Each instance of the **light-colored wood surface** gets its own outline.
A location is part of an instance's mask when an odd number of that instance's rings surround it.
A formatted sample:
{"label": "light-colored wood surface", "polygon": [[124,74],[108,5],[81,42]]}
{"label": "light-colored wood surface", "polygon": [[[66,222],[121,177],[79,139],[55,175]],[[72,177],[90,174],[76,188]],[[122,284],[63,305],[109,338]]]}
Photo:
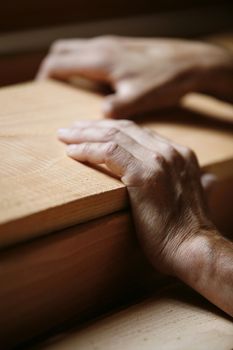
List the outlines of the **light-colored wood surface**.
{"label": "light-colored wood surface", "polygon": [[[57,128],[69,125],[77,119],[92,118],[100,118],[101,96],[69,87],[55,82],[45,82],[43,83],[31,83],[0,90],[0,150],[1,154],[0,179],[1,200],[0,205],[0,246],[2,247],[76,224],[84,222],[124,209],[127,205],[127,191],[120,181],[108,175],[70,159],[65,154],[65,147],[57,141],[56,134]],[[146,124],[162,134],[191,147],[196,151],[202,167],[212,167],[213,171],[221,170],[223,165],[228,167],[223,172],[228,174],[233,173],[233,135],[231,130],[224,128],[192,122],[187,117],[187,124],[184,118],[179,122],[179,112],[168,121],[164,118],[150,120]],[[210,114],[215,112],[216,102],[213,106],[208,100]],[[221,110],[233,111],[233,107],[220,105]]]}
{"label": "light-colored wood surface", "polygon": [[[1,200],[0,205],[0,247],[40,236],[39,239],[2,250],[0,257],[0,339],[5,349],[60,324],[73,317],[82,320],[97,309],[106,307],[109,303],[114,302],[126,293],[138,288],[145,284],[147,274],[151,277],[150,270],[138,252],[132,231],[128,212],[116,214],[118,210],[126,208],[127,202],[127,193],[122,183],[108,175],[67,158],[63,146],[56,140],[56,128],[68,125],[79,118],[100,118],[100,108],[102,97],[54,82],[34,83],[0,90],[0,150],[1,154],[0,175]],[[203,121],[195,113],[188,111],[187,104],[184,111],[176,110],[167,115],[163,113],[155,119],[153,115],[144,119],[146,125],[179,142],[191,146],[197,153],[202,167],[211,169],[223,178],[233,178],[233,146],[232,131],[230,127]],[[217,218],[225,202],[230,203],[231,190],[226,191],[219,201],[213,198],[214,207],[213,216]],[[229,210],[227,218],[220,215],[220,221],[227,222],[232,215]],[[209,101],[209,114],[217,113]],[[58,232],[53,232],[75,224],[73,228]],[[79,224],[95,218],[100,219],[84,224]],[[47,231],[54,234],[42,237]],[[227,106],[221,105],[221,111]]]}
{"label": "light-colored wood surface", "polygon": [[51,350],[71,350],[75,349],[90,350],[118,350],[122,349],[133,350],[152,350],[156,349],[163,350],[228,350],[232,349],[233,343],[233,322],[214,307],[205,301],[196,294],[183,285],[179,285],[163,288],[153,296],[139,303],[114,314],[106,317],[82,329],[74,329],[54,339],[52,339],[46,344],[36,347],[36,349]]}
{"label": "light-colored wood surface", "polygon": [[57,83],[27,84],[20,87],[13,87],[0,90],[0,146],[1,158],[0,181],[1,196],[0,213],[0,246],[5,245],[31,237],[47,231],[51,231],[82,222],[114,212],[122,208],[126,202],[126,192],[121,183],[115,179],[80,163],[74,162],[66,156],[64,146],[57,140],[56,133],[59,126],[68,125],[77,119],[100,117],[99,108],[101,98],[89,93],[75,90]]}

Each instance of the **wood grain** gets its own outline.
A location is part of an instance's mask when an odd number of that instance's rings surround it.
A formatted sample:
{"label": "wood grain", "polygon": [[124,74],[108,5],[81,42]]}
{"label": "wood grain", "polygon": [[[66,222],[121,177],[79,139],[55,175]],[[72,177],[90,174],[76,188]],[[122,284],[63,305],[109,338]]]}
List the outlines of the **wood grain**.
{"label": "wood grain", "polygon": [[[169,278],[160,276],[149,266],[139,249],[130,216],[128,212],[120,212],[82,224],[24,243],[1,252],[0,258],[0,343],[5,350],[48,332],[53,335],[55,328],[75,319],[80,324],[114,307],[119,306],[126,302],[131,302],[135,298],[151,291],[160,289],[162,285],[169,283]],[[232,238],[233,220],[232,216],[233,204],[233,178],[219,184],[209,197],[209,207],[216,224],[224,229],[228,228]],[[187,303],[187,317],[194,317],[188,313],[189,306]],[[202,302],[201,308],[205,307],[206,303]],[[215,321],[215,315],[211,318]],[[164,317],[162,312],[159,316]],[[226,208],[225,203],[229,203]]]}
{"label": "wood grain", "polygon": [[[100,118],[101,96],[53,82],[46,82],[38,84],[33,83],[0,90],[0,150],[1,154],[0,175],[1,200],[0,205],[0,246],[9,248],[0,252],[0,341],[5,349],[46,331],[74,317],[80,321],[102,311],[110,305],[119,302],[127,295],[132,296],[134,290],[142,290],[157,281],[157,275],[153,273],[138,250],[128,211],[116,214],[128,204],[126,189],[121,182],[102,172],[66,158],[63,145],[56,140],[56,128],[68,125],[79,118]],[[143,120],[146,125],[179,142],[193,147],[197,153],[202,167],[215,171],[228,186],[225,190],[220,189],[210,198],[212,215],[219,223],[224,222],[224,229],[232,219],[231,208],[233,169],[232,165],[233,153],[232,129],[219,123],[211,123],[188,109],[187,104],[183,110],[179,109],[158,115],[145,116]],[[215,108],[208,99],[208,114],[216,114]],[[58,232],[62,227],[75,226]],[[227,201],[229,211],[223,210]],[[222,104],[221,111],[226,107]],[[12,246],[16,242],[21,244]]]}
{"label": "wood grain", "polygon": [[6,349],[11,348],[21,342],[43,333],[75,317],[80,322],[102,312],[108,308],[134,296],[141,290],[145,290],[159,278],[146,261],[139,249],[132,228],[132,223],[128,213],[118,213],[50,235],[16,247],[0,253],[0,345]]}
{"label": "wood grain", "polygon": [[166,288],[161,288],[160,292],[155,293],[152,297],[146,299],[142,302],[134,305],[121,311],[106,317],[82,329],[74,329],[64,334],[59,338],[52,339],[46,344],[36,347],[36,349],[53,350],[63,350],[74,349],[91,350],[95,349],[108,350],[117,350],[121,349],[134,350],[152,350],[156,349],[165,350],[176,350],[180,349],[199,350],[204,350],[208,349],[217,350],[223,350],[232,349],[233,339],[233,323],[213,306],[208,303],[195,293],[183,285],[172,285]]}
{"label": "wood grain", "polygon": [[[128,203],[126,189],[120,181],[104,173],[85,165],[69,159],[65,154],[65,148],[56,138],[56,128],[69,125],[78,119],[101,117],[100,109],[102,97],[92,93],[75,89],[59,83],[51,82],[33,83],[7,88],[0,90],[0,150],[1,154],[0,179],[1,202],[0,207],[0,248],[76,224],[84,222],[113,213],[126,207]],[[143,122],[164,135],[193,148],[197,153],[201,166],[206,168],[210,167],[214,172],[224,168],[223,176],[228,176],[232,175],[233,145],[232,129],[219,126],[195,122],[193,114],[190,119],[189,112],[179,111],[175,113],[171,112],[170,118],[164,117]],[[211,101],[207,101],[210,113],[215,113],[216,101],[213,108]],[[226,106],[229,114],[229,109],[233,110],[232,106]],[[220,105],[222,111],[225,107]]]}
{"label": "wood grain", "polygon": [[25,86],[2,89],[0,96],[1,113],[0,122],[0,144],[2,164],[0,172],[1,185],[0,236],[0,246],[20,241],[25,238],[35,236],[43,232],[51,231],[82,222],[114,212],[124,207],[126,200],[126,192],[122,184],[116,179],[67,158],[64,146],[56,139],[56,131],[59,126],[68,125],[75,120],[81,118],[92,118],[100,115],[99,110],[100,98],[89,93],[81,91],[77,92],[73,89],[56,83],[46,83],[42,84],[26,84]]}

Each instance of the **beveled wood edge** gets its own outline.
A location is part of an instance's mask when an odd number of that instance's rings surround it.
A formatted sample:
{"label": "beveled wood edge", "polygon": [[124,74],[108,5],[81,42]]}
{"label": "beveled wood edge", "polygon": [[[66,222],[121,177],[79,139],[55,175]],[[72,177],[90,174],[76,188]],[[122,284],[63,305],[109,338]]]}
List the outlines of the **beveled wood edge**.
{"label": "beveled wood edge", "polygon": [[[126,187],[123,187],[93,196],[92,202],[94,215],[91,217],[86,215],[85,207],[86,203],[90,204],[90,197],[68,203],[62,205],[54,208],[50,208],[41,212],[30,215],[1,225],[0,230],[1,239],[0,240],[0,250],[7,248],[19,243],[34,239],[41,236],[47,235],[55,231],[59,231],[68,227],[80,224],[85,222],[86,219],[91,220],[99,218],[127,208],[128,204],[128,197]],[[201,168],[203,172],[207,172],[216,175],[217,181],[222,181],[225,179],[233,178],[233,158],[230,158],[211,164],[205,166]],[[47,219],[54,215],[59,218],[56,226]],[[106,201],[110,205],[102,207],[97,205],[101,201]],[[41,231],[40,224],[43,220],[43,228]],[[79,217],[75,214],[79,211]]]}

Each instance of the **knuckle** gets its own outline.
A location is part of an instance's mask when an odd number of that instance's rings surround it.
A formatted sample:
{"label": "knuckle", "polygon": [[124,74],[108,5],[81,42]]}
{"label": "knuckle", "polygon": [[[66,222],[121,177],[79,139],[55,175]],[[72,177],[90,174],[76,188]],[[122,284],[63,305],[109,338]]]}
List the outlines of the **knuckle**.
{"label": "knuckle", "polygon": [[168,158],[170,163],[176,163],[181,157],[177,150],[172,146],[170,145],[168,145],[166,150],[167,158]]}
{"label": "knuckle", "polygon": [[152,166],[148,167],[146,172],[144,172],[143,177],[143,179],[144,183],[148,184],[152,184],[154,181],[158,181],[162,174],[162,169],[160,167],[151,165]]}
{"label": "knuckle", "polygon": [[106,133],[106,137],[109,139],[112,139],[116,137],[120,132],[120,130],[114,127],[113,127],[109,129],[108,129]]}
{"label": "knuckle", "polygon": [[114,157],[117,152],[118,154],[119,149],[119,145],[115,142],[108,142],[106,146],[106,159],[110,159]]}
{"label": "knuckle", "polygon": [[172,146],[173,145],[167,144],[166,143],[163,147],[164,151],[164,155],[165,154],[170,156],[171,155],[173,155],[174,149]]}
{"label": "knuckle", "polygon": [[187,147],[185,147],[183,152],[184,154],[185,159],[189,161],[195,162],[196,160],[196,156],[194,152],[194,151]]}
{"label": "knuckle", "polygon": [[139,169],[137,170],[128,172],[126,175],[124,175],[122,179],[125,184],[125,185],[134,187],[135,186],[140,186],[144,184],[144,179],[143,172]]}
{"label": "knuckle", "polygon": [[89,143],[83,143],[83,153],[88,154],[89,154],[91,150],[90,145]]}
{"label": "knuckle", "polygon": [[167,164],[167,162],[164,156],[161,154],[157,152],[154,152],[153,157],[155,168],[156,170],[158,166],[162,168],[164,168]]}
{"label": "knuckle", "polygon": [[127,185],[132,186],[143,186],[145,183],[145,173],[146,175],[148,169],[147,168],[144,163],[134,158],[135,157],[131,155],[127,162],[127,171],[125,175],[124,176],[123,182]]}

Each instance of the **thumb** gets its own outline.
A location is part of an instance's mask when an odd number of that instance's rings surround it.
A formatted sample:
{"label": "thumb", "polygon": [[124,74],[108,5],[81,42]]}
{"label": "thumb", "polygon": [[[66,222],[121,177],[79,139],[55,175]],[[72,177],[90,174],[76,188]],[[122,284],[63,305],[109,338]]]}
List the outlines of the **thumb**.
{"label": "thumb", "polygon": [[115,84],[116,91],[115,93],[107,96],[104,101],[103,106],[103,111],[104,115],[108,118],[113,118],[117,119],[121,118],[127,118],[135,113],[139,112],[139,106],[141,91],[135,88],[135,84],[131,81],[121,81]]}
{"label": "thumb", "polygon": [[104,114],[107,118],[122,119],[127,117],[130,115],[129,104],[130,106],[130,101],[127,97],[116,92],[115,94],[112,94],[106,97],[103,103],[103,105],[102,109]]}

